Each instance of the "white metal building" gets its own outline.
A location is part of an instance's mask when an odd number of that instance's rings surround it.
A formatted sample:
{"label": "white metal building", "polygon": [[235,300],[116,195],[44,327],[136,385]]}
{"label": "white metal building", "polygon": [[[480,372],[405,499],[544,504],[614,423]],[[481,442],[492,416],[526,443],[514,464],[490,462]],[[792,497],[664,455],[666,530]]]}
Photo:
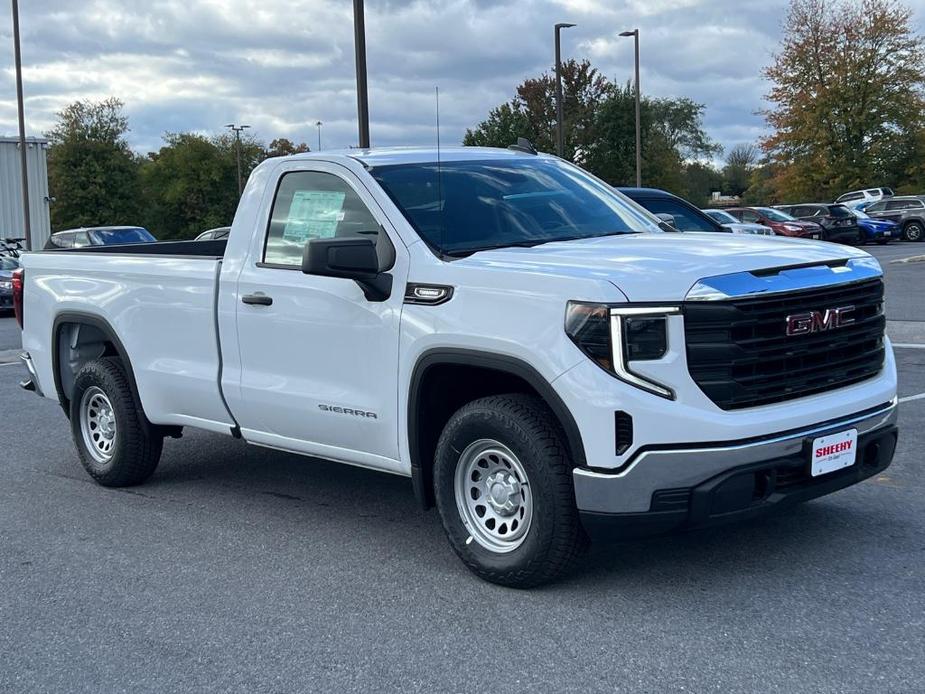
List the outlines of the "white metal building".
{"label": "white metal building", "polygon": [[[21,238],[25,236],[23,215],[19,140],[15,137],[0,137],[0,237]],[[49,198],[46,155],[47,141],[40,138],[28,137],[27,142],[27,167],[29,184],[30,214],[33,249],[41,249],[51,233],[50,224]]]}

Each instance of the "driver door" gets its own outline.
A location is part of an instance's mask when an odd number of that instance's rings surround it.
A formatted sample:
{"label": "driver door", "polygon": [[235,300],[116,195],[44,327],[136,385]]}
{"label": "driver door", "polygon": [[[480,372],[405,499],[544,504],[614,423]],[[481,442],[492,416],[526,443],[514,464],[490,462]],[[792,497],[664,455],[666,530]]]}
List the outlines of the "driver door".
{"label": "driver door", "polygon": [[[398,452],[397,385],[400,318],[408,264],[407,251],[365,185],[345,168],[322,162],[294,162],[298,170],[284,170],[279,174],[270,219],[238,277],[236,314],[240,367],[236,402],[232,405],[245,440],[384,469],[397,469]],[[303,274],[302,257],[306,243],[314,238],[373,236],[378,251],[395,261],[386,271],[392,275],[392,293],[383,300],[370,300],[355,280]]]}

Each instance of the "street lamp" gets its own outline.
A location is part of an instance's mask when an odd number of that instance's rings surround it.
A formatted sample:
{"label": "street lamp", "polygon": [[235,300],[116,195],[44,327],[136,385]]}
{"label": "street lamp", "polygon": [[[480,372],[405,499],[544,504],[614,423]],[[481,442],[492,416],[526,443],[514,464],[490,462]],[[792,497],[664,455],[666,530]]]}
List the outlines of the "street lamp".
{"label": "street lamp", "polygon": [[23,88],[22,83],[21,48],[19,21],[18,0],[12,0],[13,36],[17,99],[18,118],[20,153],[24,231],[26,240],[26,248],[32,251],[32,241],[29,190],[27,168],[27,155],[25,129]]}
{"label": "street lamp", "polygon": [[357,93],[358,112],[359,148],[366,149],[370,147],[366,53],[364,7],[364,0],[354,0],[354,19]]}
{"label": "street lamp", "polygon": [[560,35],[562,29],[576,26],[575,24],[569,23],[557,23],[555,26],[555,59],[556,81],[557,135],[557,153],[559,157],[564,157],[564,137],[563,114],[563,94],[562,89]]}
{"label": "street lamp", "polygon": [[235,144],[237,168],[237,177],[239,197],[243,194],[243,190],[241,156],[241,132],[250,127],[249,125],[238,125],[231,123],[231,124],[224,125],[235,133]]}
{"label": "street lamp", "polygon": [[321,149],[321,128],[323,124],[320,120],[315,123],[317,127],[317,141],[318,143],[317,148],[319,152]]}
{"label": "street lamp", "polygon": [[639,47],[639,29],[621,32],[620,37],[634,37],[635,47],[635,109],[636,163],[636,186],[641,188],[641,118],[640,113],[641,109],[640,102],[640,70]]}

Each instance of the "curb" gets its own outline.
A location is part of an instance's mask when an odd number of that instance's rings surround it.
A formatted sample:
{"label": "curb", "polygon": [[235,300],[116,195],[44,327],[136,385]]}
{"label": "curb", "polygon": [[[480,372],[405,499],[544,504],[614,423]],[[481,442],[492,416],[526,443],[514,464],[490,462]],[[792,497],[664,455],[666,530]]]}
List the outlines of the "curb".
{"label": "curb", "polygon": [[889,264],[901,264],[921,262],[925,262],[925,255],[918,255],[899,259],[891,260]]}
{"label": "curb", "polygon": [[15,363],[19,361],[19,356],[23,350],[21,349],[13,349],[11,350],[0,350],[0,364],[4,364]]}

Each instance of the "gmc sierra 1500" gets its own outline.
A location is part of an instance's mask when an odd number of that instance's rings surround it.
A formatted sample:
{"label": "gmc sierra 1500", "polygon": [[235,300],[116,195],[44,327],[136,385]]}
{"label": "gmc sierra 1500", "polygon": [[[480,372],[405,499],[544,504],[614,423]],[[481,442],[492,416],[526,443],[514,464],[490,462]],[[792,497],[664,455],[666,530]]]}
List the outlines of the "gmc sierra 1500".
{"label": "gmc sierra 1500", "polygon": [[884,330],[882,273],[877,261],[859,249],[801,240],[663,232],[657,219],[598,179],[555,157],[508,150],[458,148],[330,152],[269,159],[251,174],[227,240],[99,247],[27,253],[14,284],[30,388],[60,403],[68,417],[82,465],[103,486],[136,485],[152,475],[164,440],[190,426],[240,437],[251,443],[409,476],[422,506],[437,506],[451,546],[470,569],[487,580],[511,586],[533,586],[560,576],[594,535],[621,536],[739,519],[834,491],[874,475],[890,465],[897,438],[895,364]]}

